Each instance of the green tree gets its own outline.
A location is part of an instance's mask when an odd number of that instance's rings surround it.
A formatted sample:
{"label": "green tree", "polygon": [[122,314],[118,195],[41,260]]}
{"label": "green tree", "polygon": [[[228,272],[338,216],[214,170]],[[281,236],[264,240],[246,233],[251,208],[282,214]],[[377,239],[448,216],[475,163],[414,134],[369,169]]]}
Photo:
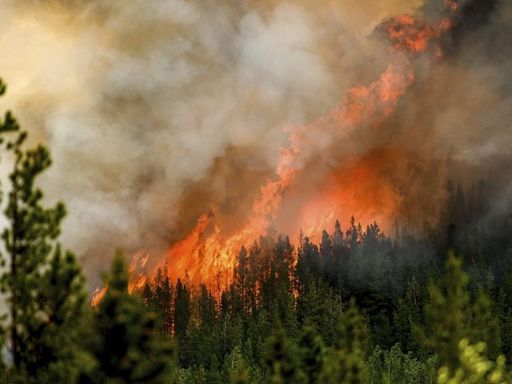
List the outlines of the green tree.
{"label": "green tree", "polygon": [[512,378],[507,373],[505,369],[505,360],[504,356],[499,356],[496,361],[492,361],[487,358],[485,354],[486,346],[483,342],[475,344],[471,344],[468,339],[462,339],[458,346],[458,359],[460,362],[458,366],[451,368],[445,365],[439,369],[437,384],[501,384],[510,383]]}
{"label": "green tree", "polygon": [[176,286],[176,292],[174,308],[175,333],[178,339],[178,340],[182,340],[186,335],[187,329],[189,324],[190,316],[190,304],[191,306],[190,297],[190,292],[186,285],[185,285],[178,279]]}
{"label": "green tree", "polygon": [[94,338],[91,344],[91,350],[95,360],[95,367],[81,378],[81,383],[110,383],[114,384],[133,383],[167,383],[171,380],[173,357],[173,351],[169,344],[162,343],[159,334],[159,326],[156,321],[156,315],[146,309],[140,298],[128,293],[128,273],[122,255],[118,252],[112,264],[110,274],[106,281],[107,291],[99,306],[94,325]]}
{"label": "green tree", "polygon": [[306,382],[311,384],[318,383],[319,376],[323,368],[324,358],[324,348],[322,340],[320,336],[316,334],[313,327],[307,324],[303,329],[299,342],[299,346],[301,354],[301,363],[300,365],[306,377]]}
{"label": "green tree", "polygon": [[450,369],[459,365],[459,342],[469,334],[469,314],[470,299],[466,288],[469,280],[468,276],[462,269],[461,260],[450,253],[446,263],[446,270],[440,285],[436,285],[432,280],[429,285],[429,300],[424,307],[425,326],[415,325],[414,330],[417,339],[432,353],[438,353],[440,361]]}
{"label": "green tree", "polygon": [[169,278],[165,272],[168,268],[164,268],[164,270],[159,269],[155,280],[154,297],[155,303],[157,308],[157,312],[160,316],[162,324],[162,335],[165,337],[170,337],[172,328],[172,311],[173,289]]}
{"label": "green tree", "polygon": [[338,328],[338,342],[336,348],[328,353],[324,368],[320,376],[319,382],[327,384],[361,384],[365,382],[367,374],[365,363],[365,354],[367,339],[367,329],[365,325],[364,320],[360,314],[354,300],[351,300],[349,306],[342,316]]}
{"label": "green tree", "polygon": [[[0,125],[1,141],[7,151],[7,156],[12,162],[12,169],[9,176],[9,187],[1,197],[7,197],[5,213],[8,223],[2,235],[5,251],[2,262],[10,267],[1,279],[2,289],[7,292],[9,304],[9,333],[13,366],[9,371],[10,381],[27,383],[74,382],[85,355],[77,342],[83,338],[83,324],[87,311],[83,277],[75,258],[70,252],[62,252],[57,240],[60,233],[60,225],[65,215],[65,207],[61,202],[50,208],[43,206],[43,193],[36,185],[36,178],[52,165],[48,148],[39,145],[33,149],[25,149],[27,132],[21,131],[15,118],[8,111]],[[5,86],[0,80],[0,95],[5,92]]]}
{"label": "green tree", "polygon": [[394,317],[393,322],[396,334],[399,339],[400,344],[403,350],[418,352],[419,346],[416,339],[411,334],[414,327],[420,323],[421,317],[421,311],[423,307],[423,288],[418,282],[415,276],[413,276],[403,297],[398,298],[396,308],[393,317]]}
{"label": "green tree", "polygon": [[501,334],[498,314],[495,312],[494,303],[486,292],[480,287],[476,299],[471,307],[471,327],[469,335],[469,339],[474,343],[483,342],[486,344],[487,354],[491,359],[496,359],[501,352]]}
{"label": "green tree", "polygon": [[250,377],[248,369],[241,352],[239,347],[235,347],[231,353],[226,359],[226,364],[228,368],[230,379],[231,384],[248,384],[250,381]]}
{"label": "green tree", "polygon": [[267,340],[266,346],[265,365],[267,369],[267,378],[266,382],[269,384],[286,384],[291,383],[296,384],[305,382],[305,376],[300,367],[299,353],[297,345],[287,338],[282,327],[279,325],[274,328],[272,335]]}
{"label": "green tree", "polygon": [[435,378],[429,375],[427,364],[413,357],[412,353],[403,353],[397,343],[388,351],[383,351],[378,345],[374,350],[372,354],[367,361],[368,377],[369,382],[375,384],[414,384],[433,383]]}

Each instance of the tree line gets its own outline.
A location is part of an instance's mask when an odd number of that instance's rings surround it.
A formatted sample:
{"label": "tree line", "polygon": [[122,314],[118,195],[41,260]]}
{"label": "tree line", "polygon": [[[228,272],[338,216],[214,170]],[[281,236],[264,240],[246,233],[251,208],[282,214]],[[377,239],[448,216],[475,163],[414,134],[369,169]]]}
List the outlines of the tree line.
{"label": "tree line", "polygon": [[[512,279],[511,271],[504,271],[503,284],[497,285],[488,265],[486,274],[476,274],[473,270],[484,266],[464,267],[464,259],[451,251],[438,260],[433,246],[429,257],[414,259],[415,250],[422,244],[398,245],[381,233],[377,225],[370,225],[364,230],[354,221],[344,233],[338,222],[332,234],[324,233],[319,245],[301,237],[296,251],[287,237],[268,235],[262,237],[248,249],[242,248],[238,256],[232,285],[217,298],[206,286],[195,287],[179,279],[175,285],[161,272],[140,291],[145,304],[162,319],[161,337],[176,344],[178,383],[219,383],[231,380],[238,383],[503,383],[511,381],[506,365],[511,356],[512,315],[509,298]],[[470,278],[470,273],[481,275],[483,279]]]}
{"label": "tree line", "polygon": [[[398,230],[394,240],[384,235],[376,223],[363,228],[354,218],[346,229],[337,222],[331,233],[324,231],[318,244],[301,235],[295,248],[287,237],[269,233],[239,251],[231,285],[221,292],[212,292],[205,286],[193,286],[186,280],[171,281],[162,270],[136,294],[127,294],[128,272],[121,254],[116,255],[106,279],[107,292],[96,310],[90,307],[81,268],[72,252],[63,249],[58,240],[66,209],[62,203],[46,206],[36,178],[51,166],[51,155],[46,147],[27,148],[27,134],[9,111],[0,122],[0,155],[11,171],[1,193],[7,223],[2,234],[3,245],[0,285],[7,305],[0,323],[0,345],[4,346],[0,363],[0,382],[13,383],[355,383],[511,383],[512,375],[507,365],[512,357],[512,257],[506,218],[484,223],[478,219],[485,208],[485,184],[476,184],[466,200],[463,190],[448,183],[441,221],[435,226],[425,226],[422,236],[410,236]],[[0,96],[7,90],[0,80]]]}

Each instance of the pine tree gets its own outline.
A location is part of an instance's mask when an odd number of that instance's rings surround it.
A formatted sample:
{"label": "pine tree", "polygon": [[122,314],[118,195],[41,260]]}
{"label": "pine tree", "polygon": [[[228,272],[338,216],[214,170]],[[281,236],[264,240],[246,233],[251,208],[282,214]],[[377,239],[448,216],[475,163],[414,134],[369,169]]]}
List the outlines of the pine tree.
{"label": "pine tree", "polygon": [[189,324],[190,316],[190,292],[188,288],[178,279],[176,286],[176,294],[174,306],[175,328],[175,334],[178,340],[182,340],[186,335],[187,329]]}
{"label": "pine tree", "polygon": [[212,294],[210,293],[205,285],[201,285],[200,290],[199,306],[199,310],[200,324],[202,329],[211,332],[214,325],[216,316],[216,308],[215,300]]}
{"label": "pine tree", "polygon": [[95,365],[91,371],[82,376],[80,383],[120,383],[170,383],[173,358],[172,350],[169,345],[162,343],[159,336],[159,327],[156,321],[156,315],[148,311],[139,297],[128,294],[128,273],[122,255],[118,252],[112,264],[110,274],[106,282],[108,289],[99,306],[94,325],[94,337],[91,344],[91,351],[95,359]]}
{"label": "pine tree", "polygon": [[463,338],[459,343],[458,348],[458,359],[460,363],[454,367],[443,366],[439,370],[437,384],[503,384],[510,383],[512,378],[506,371],[505,366],[505,356],[499,356],[496,361],[489,360],[485,353],[486,349],[486,345],[482,342],[475,344],[471,344],[468,339]]}
{"label": "pine tree", "polygon": [[383,378],[382,383],[405,384],[428,382],[427,379],[426,369],[425,365],[413,357],[411,353],[404,354],[401,350],[397,343],[390,350],[385,352],[383,358]]}
{"label": "pine tree", "polygon": [[[5,248],[3,263],[8,263],[10,269],[1,277],[2,288],[8,293],[10,322],[9,327],[12,361],[11,380],[27,383],[72,382],[78,374],[84,353],[77,343],[82,339],[83,323],[87,310],[83,276],[74,256],[68,252],[62,252],[57,240],[60,233],[60,225],[65,215],[65,206],[58,202],[54,207],[48,208],[42,205],[43,193],[35,184],[37,177],[51,165],[51,158],[48,149],[41,145],[29,150],[24,147],[28,132],[20,131],[18,123],[8,111],[0,125],[1,141],[12,161],[5,213],[8,224],[2,235]],[[5,92],[5,86],[0,80],[0,95]]]}
{"label": "pine tree", "polygon": [[227,356],[225,364],[228,366],[229,375],[231,384],[249,384],[250,380],[250,375],[243,357],[239,347],[235,347],[229,356]]}
{"label": "pine tree", "polygon": [[242,247],[238,255],[237,259],[237,263],[234,276],[236,287],[239,293],[241,305],[241,308],[244,313],[248,311],[249,306],[248,301],[248,278],[249,260],[248,253],[245,247]]}
{"label": "pine tree", "polygon": [[318,383],[319,376],[323,368],[324,360],[324,348],[322,340],[320,336],[316,334],[312,326],[307,325],[303,328],[301,337],[299,341],[299,346],[301,354],[301,362],[300,366],[306,377],[306,382],[312,384]]}
{"label": "pine tree", "polygon": [[423,301],[424,297],[422,287],[418,282],[414,275],[408,286],[404,296],[399,298],[397,303],[393,321],[395,332],[399,339],[400,345],[404,350],[418,352],[419,348],[417,341],[412,335],[413,328],[419,324],[421,317],[421,311],[423,307]]}
{"label": "pine tree", "polygon": [[362,317],[359,312],[354,300],[351,300],[349,306],[342,316],[338,328],[338,342],[336,348],[327,355],[327,360],[321,373],[319,382],[327,384],[360,384],[365,383],[367,373],[365,363],[365,354],[367,339],[367,330]]}
{"label": "pine tree", "polygon": [[423,344],[431,353],[438,353],[440,361],[450,369],[459,365],[459,342],[469,335],[468,322],[470,317],[469,310],[469,295],[466,289],[469,279],[466,273],[462,271],[461,260],[455,257],[451,252],[446,263],[446,271],[440,286],[430,282],[429,287],[430,301],[424,307],[425,327],[417,326],[413,329],[419,342]]}
{"label": "pine tree", "polygon": [[231,384],[248,384],[250,383],[249,379],[249,375],[246,367],[244,362],[242,361],[237,368],[237,370],[233,373],[232,374],[230,378],[231,380]]}
{"label": "pine tree", "polygon": [[485,342],[487,355],[492,359],[496,359],[501,352],[501,336],[499,318],[495,312],[494,306],[488,294],[481,288],[480,288],[475,301],[471,307],[471,328],[469,334],[469,339],[474,343]]}
{"label": "pine tree", "polygon": [[294,384],[305,383],[306,378],[304,374],[301,370],[297,346],[286,336],[281,326],[277,325],[274,329],[272,334],[267,340],[266,346],[265,365],[267,368],[267,378],[266,382],[269,384]]}
{"label": "pine tree", "polygon": [[155,281],[154,300],[157,308],[157,312],[160,316],[162,324],[162,333],[163,337],[170,337],[172,328],[172,311],[173,289],[169,277],[159,268]]}
{"label": "pine tree", "polygon": [[322,233],[321,243],[319,248],[320,250],[321,263],[323,270],[323,276],[328,282],[333,282],[336,276],[336,270],[334,260],[334,249],[333,242],[329,234],[324,230]]}

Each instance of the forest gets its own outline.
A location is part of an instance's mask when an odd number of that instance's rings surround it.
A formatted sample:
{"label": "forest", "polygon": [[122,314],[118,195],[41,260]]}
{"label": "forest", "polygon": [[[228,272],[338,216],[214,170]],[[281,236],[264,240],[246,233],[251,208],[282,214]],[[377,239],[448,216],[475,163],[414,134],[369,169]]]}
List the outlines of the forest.
{"label": "forest", "polygon": [[[138,292],[128,294],[128,269],[119,250],[105,279],[107,292],[97,307],[91,307],[82,270],[74,254],[60,247],[59,236],[66,209],[62,203],[47,207],[35,180],[51,166],[51,156],[46,146],[29,147],[26,132],[22,130],[12,113],[7,112],[0,125],[2,160],[12,171],[1,187],[7,224],[2,235],[3,249],[1,286],[6,305],[1,328],[3,350],[0,381],[7,383],[399,383],[511,383],[512,333],[512,251],[509,234],[511,227],[510,214],[488,216],[490,186],[484,179],[466,188],[448,180],[439,224],[426,226],[414,236],[398,226],[392,238],[384,234],[376,223],[363,228],[354,217],[346,229],[338,223],[329,231],[324,231],[318,245],[302,234],[294,247],[287,236],[271,232],[240,249],[230,286],[220,292],[192,284],[186,277],[173,282],[162,270]],[[0,95],[7,90],[1,82]]]}

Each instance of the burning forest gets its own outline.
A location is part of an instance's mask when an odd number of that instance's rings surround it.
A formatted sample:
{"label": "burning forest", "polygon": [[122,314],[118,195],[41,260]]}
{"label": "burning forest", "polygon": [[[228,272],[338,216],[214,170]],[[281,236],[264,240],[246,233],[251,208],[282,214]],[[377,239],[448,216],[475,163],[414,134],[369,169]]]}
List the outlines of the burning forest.
{"label": "burning forest", "polygon": [[511,122],[512,104],[512,6],[505,0],[433,0],[225,1],[5,0],[0,6],[0,95],[5,116],[0,122],[3,213],[2,289],[0,339],[4,352],[0,367],[7,383],[415,383],[512,383],[512,242]]}

